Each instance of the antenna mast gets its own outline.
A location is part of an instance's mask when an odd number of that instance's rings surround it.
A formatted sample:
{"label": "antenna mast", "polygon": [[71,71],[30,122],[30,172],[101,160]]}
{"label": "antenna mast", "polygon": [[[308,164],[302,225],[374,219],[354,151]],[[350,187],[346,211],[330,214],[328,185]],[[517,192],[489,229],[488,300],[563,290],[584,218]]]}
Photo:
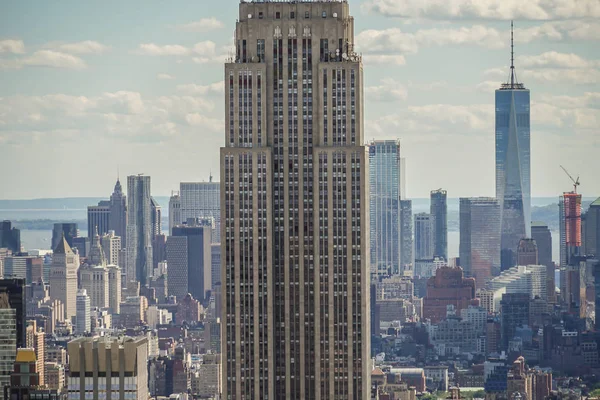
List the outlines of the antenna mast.
{"label": "antenna mast", "polygon": [[514,88],[515,79],[514,68],[514,34],[513,29],[514,27],[512,19],[511,21],[511,71],[511,88]]}

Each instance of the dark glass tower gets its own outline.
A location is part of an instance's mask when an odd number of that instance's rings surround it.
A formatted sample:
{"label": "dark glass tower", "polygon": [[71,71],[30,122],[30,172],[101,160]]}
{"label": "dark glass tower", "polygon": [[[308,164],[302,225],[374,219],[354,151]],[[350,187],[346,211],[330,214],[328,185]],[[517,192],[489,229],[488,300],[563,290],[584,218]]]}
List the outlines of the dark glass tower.
{"label": "dark glass tower", "polygon": [[[531,237],[530,225],[531,221],[530,142],[530,92],[522,83],[518,83],[515,71],[513,54],[511,50],[511,63],[509,80],[500,87],[495,93],[495,103],[496,175],[496,197],[499,201],[501,206],[501,232],[502,270],[509,268],[515,264],[518,244],[521,238]],[[511,25],[511,49],[513,48],[512,33],[512,22]]]}
{"label": "dark glass tower", "polygon": [[447,219],[447,191],[440,189],[430,192],[430,214],[432,215],[434,223],[434,257],[441,257],[448,261],[448,242]]}

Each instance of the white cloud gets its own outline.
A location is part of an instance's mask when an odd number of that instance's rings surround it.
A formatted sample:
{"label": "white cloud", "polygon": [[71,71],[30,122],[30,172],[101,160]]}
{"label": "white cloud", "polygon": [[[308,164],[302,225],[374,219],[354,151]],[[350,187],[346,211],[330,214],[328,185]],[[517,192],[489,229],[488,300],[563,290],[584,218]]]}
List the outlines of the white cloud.
{"label": "white cloud", "polygon": [[186,94],[195,95],[220,94],[224,92],[224,81],[219,81],[221,82],[216,82],[208,85],[186,84],[177,85],[177,90]]}
{"label": "white cloud", "polygon": [[144,44],[140,44],[138,50],[135,50],[137,54],[153,56],[181,56],[190,54],[190,49],[184,46],[178,45],[159,45],[152,43],[146,43]]}
{"label": "white cloud", "polygon": [[162,80],[171,80],[175,78],[172,75],[164,73],[160,73],[158,74],[157,75],[157,79]]}
{"label": "white cloud", "polygon": [[87,67],[85,61],[78,57],[73,55],[52,50],[39,50],[29,56],[17,61],[17,68],[24,66],[49,67],[54,68],[77,69],[82,69]]}
{"label": "white cloud", "polygon": [[0,53],[6,53],[21,54],[25,53],[25,48],[23,40],[6,39],[4,40],[0,40]]}
{"label": "white cloud", "polygon": [[369,65],[376,65],[380,64],[401,66],[406,64],[405,56],[401,55],[388,55],[368,54],[363,55],[363,60],[364,64]]}
{"label": "white cloud", "polygon": [[513,19],[522,20],[542,20],[588,18],[600,18],[600,3],[596,0],[530,0],[526,1],[518,0],[404,0],[366,0],[362,6],[364,10],[390,17],[420,18],[431,19],[466,19],[507,20]]}
{"label": "white cloud", "polygon": [[524,79],[532,79],[539,82],[549,83],[553,82],[560,83],[567,83],[587,85],[600,83],[600,69],[589,69],[579,68],[575,69],[559,68],[545,68],[543,69],[533,70],[527,69],[522,71],[519,75],[524,77]]}
{"label": "white cloud", "polygon": [[375,86],[371,86],[365,87],[364,91],[367,98],[376,101],[381,101],[386,102],[393,101],[406,100],[408,94],[405,86],[399,82],[393,79],[387,78],[381,80],[380,85]]}
{"label": "white cloud", "polygon": [[176,26],[177,28],[184,31],[193,32],[205,32],[218,29],[225,27],[223,23],[214,17],[208,18],[203,18],[197,21],[192,22]]}
{"label": "white cloud", "polygon": [[71,43],[66,43],[56,46],[56,49],[67,53],[78,54],[101,54],[110,50],[111,47],[103,44],[96,41],[86,40],[88,41],[83,41]]}
{"label": "white cloud", "polygon": [[582,68],[592,68],[600,65],[600,62],[587,60],[573,53],[561,53],[554,51],[550,51],[538,55],[530,56],[521,56],[517,58],[517,65],[527,68],[545,68],[549,67],[554,68],[573,68],[577,69]]}

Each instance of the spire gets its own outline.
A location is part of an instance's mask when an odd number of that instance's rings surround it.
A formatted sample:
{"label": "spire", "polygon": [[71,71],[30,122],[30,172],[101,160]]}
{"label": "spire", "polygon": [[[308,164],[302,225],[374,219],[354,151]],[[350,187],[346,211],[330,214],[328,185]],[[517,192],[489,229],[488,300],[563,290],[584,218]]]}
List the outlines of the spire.
{"label": "spire", "polygon": [[514,25],[512,19],[511,21],[511,71],[511,88],[514,87],[515,79],[514,58]]}
{"label": "spire", "polygon": [[102,266],[106,265],[106,260],[104,252],[100,242],[100,237],[98,233],[98,229],[96,225],[95,232],[92,245],[91,245],[89,257],[90,265],[98,265]]}
{"label": "spire", "polygon": [[62,236],[53,252],[55,254],[73,254],[73,252],[66,239],[63,230],[62,235]]}

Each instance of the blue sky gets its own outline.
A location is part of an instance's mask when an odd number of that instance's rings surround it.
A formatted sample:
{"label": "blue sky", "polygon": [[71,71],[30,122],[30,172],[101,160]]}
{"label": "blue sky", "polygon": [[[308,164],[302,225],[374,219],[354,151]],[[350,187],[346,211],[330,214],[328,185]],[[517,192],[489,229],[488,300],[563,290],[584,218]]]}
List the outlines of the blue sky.
{"label": "blue sky", "polygon": [[[219,168],[219,148],[223,142],[223,64],[232,43],[238,0],[144,1],[45,1],[3,1],[0,13],[0,198],[24,198],[109,195],[119,168],[121,175],[144,173],[152,176],[153,194],[166,195],[181,182],[207,179],[211,169],[216,176]],[[494,121],[493,90],[508,77],[510,19],[515,19],[517,77],[532,91],[532,191],[534,196],[554,196],[571,187],[559,164],[565,165],[572,173],[581,175],[581,192],[587,196],[600,196],[600,1],[587,0],[349,0],[355,20],[356,44],[365,61],[365,139],[400,138],[407,161],[408,197],[426,197],[430,189],[447,188],[451,197],[494,195]]]}

